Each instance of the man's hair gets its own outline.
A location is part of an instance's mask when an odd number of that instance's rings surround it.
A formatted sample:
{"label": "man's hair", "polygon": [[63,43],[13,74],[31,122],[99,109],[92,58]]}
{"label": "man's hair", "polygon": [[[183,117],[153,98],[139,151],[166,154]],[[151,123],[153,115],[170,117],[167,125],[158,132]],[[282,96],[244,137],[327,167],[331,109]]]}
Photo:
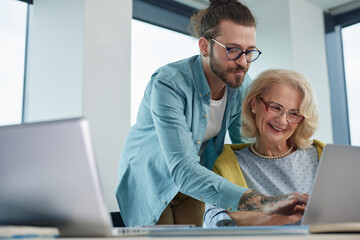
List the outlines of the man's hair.
{"label": "man's hair", "polygon": [[211,38],[216,38],[219,34],[219,25],[222,20],[228,20],[232,21],[237,24],[248,27],[256,27],[256,21],[254,17],[248,7],[242,4],[236,0],[209,0],[210,4],[206,9],[200,10],[191,17],[191,23],[189,29],[193,36],[197,38],[204,37],[208,39]]}
{"label": "man's hair", "polygon": [[305,118],[297,127],[292,136],[287,140],[289,144],[293,144],[297,147],[304,149],[310,147],[312,142],[310,138],[318,127],[318,120],[319,114],[317,109],[316,100],[312,90],[311,84],[305,79],[305,77],[298,73],[290,70],[280,69],[275,69],[271,70],[267,70],[261,73],[251,84],[242,106],[242,123],[241,130],[243,135],[248,138],[256,138],[260,135],[255,123],[255,116],[252,112],[251,100],[254,98],[259,99],[268,93],[274,84],[280,84],[292,87],[298,90],[302,96],[302,100],[299,108],[300,112]]}

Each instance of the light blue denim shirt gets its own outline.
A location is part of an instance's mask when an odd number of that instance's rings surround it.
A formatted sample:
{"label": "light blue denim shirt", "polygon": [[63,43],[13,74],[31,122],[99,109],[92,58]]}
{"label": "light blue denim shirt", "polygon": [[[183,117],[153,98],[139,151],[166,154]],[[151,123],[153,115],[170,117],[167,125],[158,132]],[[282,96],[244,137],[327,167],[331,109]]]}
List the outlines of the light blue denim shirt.
{"label": "light blue denim shirt", "polygon": [[237,89],[228,88],[228,98],[221,130],[218,135],[208,141],[205,150],[200,157],[198,154],[206,129],[209,111],[210,99],[210,89],[203,70],[200,56],[194,56],[187,59],[166,65],[155,72],[147,86],[139,108],[136,125],[132,126],[123,147],[118,173],[119,183],[116,193],[120,211],[126,226],[147,225],[155,224],[168,204],[179,191],[192,197],[225,209],[236,210],[241,196],[247,189],[238,186],[215,174],[211,170],[216,159],[222,151],[227,128],[233,143],[241,143],[240,124],[241,104],[250,81],[247,74],[241,87]]}

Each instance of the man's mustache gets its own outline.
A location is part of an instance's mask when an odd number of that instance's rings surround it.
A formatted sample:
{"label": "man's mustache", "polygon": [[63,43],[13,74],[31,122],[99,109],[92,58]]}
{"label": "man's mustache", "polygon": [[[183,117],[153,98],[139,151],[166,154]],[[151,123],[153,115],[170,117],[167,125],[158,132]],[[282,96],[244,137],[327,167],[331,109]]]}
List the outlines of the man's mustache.
{"label": "man's mustache", "polygon": [[231,68],[226,71],[230,72],[243,71],[244,71],[248,70],[246,69],[248,68],[244,67],[239,66],[235,68]]}

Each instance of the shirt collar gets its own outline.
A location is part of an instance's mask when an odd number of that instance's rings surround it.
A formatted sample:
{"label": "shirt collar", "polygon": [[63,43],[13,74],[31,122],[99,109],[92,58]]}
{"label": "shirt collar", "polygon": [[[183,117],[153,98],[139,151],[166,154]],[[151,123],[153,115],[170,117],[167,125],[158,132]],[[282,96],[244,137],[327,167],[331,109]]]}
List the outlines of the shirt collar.
{"label": "shirt collar", "polygon": [[210,90],[204,71],[202,64],[200,54],[195,61],[194,64],[193,74],[195,77],[195,86],[196,84],[198,98],[201,98],[206,96],[210,96]]}
{"label": "shirt collar", "polygon": [[[193,75],[195,76],[195,84],[197,88],[197,92],[198,98],[202,98],[206,96],[210,96],[210,88],[207,81],[202,64],[201,58],[199,54],[198,56],[194,63]],[[236,89],[234,88],[228,87],[228,97],[233,98],[236,91]]]}

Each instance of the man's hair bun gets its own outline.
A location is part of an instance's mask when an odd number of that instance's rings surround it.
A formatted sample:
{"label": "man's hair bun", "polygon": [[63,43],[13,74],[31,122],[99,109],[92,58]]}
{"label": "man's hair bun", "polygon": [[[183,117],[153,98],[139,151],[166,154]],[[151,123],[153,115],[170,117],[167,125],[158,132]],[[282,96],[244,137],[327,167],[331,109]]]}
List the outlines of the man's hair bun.
{"label": "man's hair bun", "polygon": [[209,0],[210,4],[210,6],[222,5],[224,4],[231,3],[235,3],[238,1],[236,0]]}
{"label": "man's hair bun", "polygon": [[222,20],[228,20],[240,25],[247,27],[256,27],[256,21],[250,10],[244,5],[240,2],[236,0],[209,0],[210,4],[207,8],[197,11],[191,18],[191,23],[189,29],[193,36],[197,38],[204,37],[208,39],[217,37],[220,31],[219,26]]}

